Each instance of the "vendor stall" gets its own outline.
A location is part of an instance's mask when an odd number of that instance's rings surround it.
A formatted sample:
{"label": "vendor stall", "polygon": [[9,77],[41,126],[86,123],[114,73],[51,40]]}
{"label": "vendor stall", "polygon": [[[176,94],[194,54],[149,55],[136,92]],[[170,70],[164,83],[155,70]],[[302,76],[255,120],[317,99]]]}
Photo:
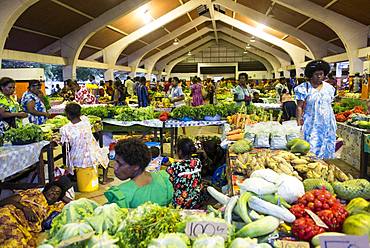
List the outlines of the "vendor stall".
{"label": "vendor stall", "polygon": [[[12,145],[0,147],[0,189],[26,189],[32,187],[41,187],[45,185],[45,178],[43,154],[45,152],[47,152],[48,181],[54,181],[54,165],[53,150],[51,145],[49,141],[42,141],[40,142],[34,143],[26,145]],[[38,183],[32,183],[33,179],[30,183],[14,183],[9,181],[17,175],[29,169],[36,164],[36,170],[38,179]]]}
{"label": "vendor stall", "polygon": [[337,135],[344,140],[343,149],[341,153],[341,159],[353,167],[360,171],[360,177],[365,178],[369,176],[368,171],[369,163],[366,159],[365,153],[364,148],[365,150],[365,135],[370,133],[370,130],[358,128],[347,124],[338,122],[337,125]]}

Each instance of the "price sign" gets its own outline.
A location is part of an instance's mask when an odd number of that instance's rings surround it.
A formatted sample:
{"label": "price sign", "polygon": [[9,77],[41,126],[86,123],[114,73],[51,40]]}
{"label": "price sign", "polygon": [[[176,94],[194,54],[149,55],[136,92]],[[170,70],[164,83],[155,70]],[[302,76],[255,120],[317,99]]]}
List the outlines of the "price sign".
{"label": "price sign", "polygon": [[211,222],[205,221],[199,221],[197,222],[191,222],[187,223],[185,231],[186,235],[191,238],[195,238],[199,236],[199,235],[206,234],[210,236],[214,236],[217,235],[221,236],[225,238],[227,237],[227,232],[228,232],[226,223]]}
{"label": "price sign", "polygon": [[343,236],[325,236],[319,237],[320,241],[320,244],[321,248],[368,248],[370,247],[369,243],[369,239],[368,236],[362,236],[347,235]]}
{"label": "price sign", "polygon": [[273,244],[275,244],[280,248],[310,248],[310,244],[307,242],[290,241],[284,240],[278,240]]}

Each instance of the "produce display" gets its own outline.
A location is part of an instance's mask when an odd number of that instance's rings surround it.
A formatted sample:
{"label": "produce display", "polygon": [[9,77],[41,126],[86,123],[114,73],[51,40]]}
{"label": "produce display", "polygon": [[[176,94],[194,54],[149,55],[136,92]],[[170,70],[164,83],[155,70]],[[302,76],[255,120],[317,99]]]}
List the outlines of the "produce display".
{"label": "produce display", "polygon": [[225,118],[230,115],[234,114],[238,112],[239,108],[235,103],[223,103],[225,104],[211,105],[211,104],[199,106],[200,107],[182,106],[174,109],[171,113],[171,117],[176,119],[180,119],[189,118],[195,120],[204,120],[205,116],[213,117],[217,115],[221,117],[225,117]]}
{"label": "produce display", "polygon": [[18,128],[12,128],[6,131],[4,135],[4,140],[11,142],[14,145],[22,145],[29,144],[43,140],[43,132],[41,128],[37,125],[33,124],[30,123]]}
{"label": "produce display", "polygon": [[139,108],[121,107],[123,108],[118,108],[116,111],[117,115],[115,117],[116,120],[121,121],[141,121],[146,120],[155,119],[154,111],[154,107]]}

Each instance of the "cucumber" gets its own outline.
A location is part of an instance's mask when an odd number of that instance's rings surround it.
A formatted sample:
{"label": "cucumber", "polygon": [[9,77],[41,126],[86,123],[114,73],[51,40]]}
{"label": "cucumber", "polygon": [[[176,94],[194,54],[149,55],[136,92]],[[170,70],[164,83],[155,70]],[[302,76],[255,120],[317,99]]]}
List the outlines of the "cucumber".
{"label": "cucumber", "polygon": [[253,238],[263,236],[273,232],[279,227],[280,221],[279,219],[272,216],[267,216],[254,222],[250,223],[246,225],[240,230],[236,233],[236,237],[248,237]]}
{"label": "cucumber", "polygon": [[248,192],[244,192],[240,197],[237,204],[238,204],[240,216],[243,220],[244,222],[248,224],[252,222],[251,218],[249,217],[248,212],[247,206],[249,198],[253,195],[252,194]]}
{"label": "cucumber", "polygon": [[326,233],[322,233],[317,235],[312,238],[311,243],[312,245],[316,247],[316,246],[320,246],[320,240],[319,238],[323,236],[345,236],[345,234],[336,232],[324,232]]}
{"label": "cucumber", "polygon": [[225,195],[218,191],[214,188],[210,186],[208,186],[207,189],[208,193],[216,200],[223,205],[228,205],[226,204],[230,201],[230,197],[226,196],[228,195]]}
{"label": "cucumber", "polygon": [[237,203],[239,196],[232,196],[230,200],[226,206],[225,211],[224,218],[227,223],[231,224],[232,220],[232,214],[233,210]]}

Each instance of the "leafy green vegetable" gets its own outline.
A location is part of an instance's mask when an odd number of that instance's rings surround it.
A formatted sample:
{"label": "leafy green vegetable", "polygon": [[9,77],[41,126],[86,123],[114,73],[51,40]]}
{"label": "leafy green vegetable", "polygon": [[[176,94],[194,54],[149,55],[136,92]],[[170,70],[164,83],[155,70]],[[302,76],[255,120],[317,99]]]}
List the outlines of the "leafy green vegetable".
{"label": "leafy green vegetable", "polygon": [[51,109],[50,100],[48,96],[43,96],[43,100],[46,110],[47,110]]}
{"label": "leafy green vegetable", "polygon": [[190,240],[185,234],[181,233],[171,233],[167,234],[160,234],[160,236],[156,239],[154,239],[149,243],[148,248],[185,248],[190,247]]}
{"label": "leafy green vegetable", "polygon": [[120,121],[141,121],[146,120],[155,119],[154,112],[154,107],[138,108],[124,107],[117,110],[117,115],[115,118]]}
{"label": "leafy green vegetable", "polygon": [[96,106],[94,107],[90,107],[82,108],[81,110],[81,114],[84,115],[91,115],[96,116],[102,118],[107,118],[109,113],[108,110],[108,108],[100,106]]}
{"label": "leafy green vegetable", "polygon": [[55,125],[55,128],[58,129],[67,124],[68,122],[69,124],[69,119],[68,121],[67,117],[60,115],[58,115],[51,119],[48,119],[46,122],[46,124],[51,124]]}
{"label": "leafy green vegetable", "polygon": [[94,232],[92,228],[92,227],[85,223],[67,223],[61,227],[52,239],[46,241],[46,243],[54,245],[56,245],[65,240],[81,236],[81,235],[89,233]]}
{"label": "leafy green vegetable", "polygon": [[37,125],[33,124],[25,124],[27,125],[17,128],[12,128],[6,131],[4,135],[4,139],[12,143],[13,144],[28,144],[36,142],[43,140],[43,132],[41,128]]}
{"label": "leafy green vegetable", "polygon": [[52,227],[50,231],[50,236],[52,237],[56,235],[57,233],[65,224],[70,223],[75,223],[80,222],[86,218],[92,216],[94,213],[94,211],[99,205],[95,202],[91,200],[85,198],[81,198],[81,199],[76,200],[69,203],[65,206],[60,214],[54,219],[53,218]]}
{"label": "leafy green vegetable", "polygon": [[251,142],[249,140],[243,139],[237,141],[230,146],[230,151],[234,152],[235,153],[244,153],[251,150],[252,146]]}
{"label": "leafy green vegetable", "polygon": [[112,203],[97,207],[94,211],[94,215],[86,219],[86,220],[94,229],[96,233],[101,234],[104,232],[108,232],[110,234],[114,235],[119,225],[125,218],[128,212],[128,210],[119,208],[119,207],[116,203]]}
{"label": "leafy green vegetable", "polygon": [[120,246],[116,245],[118,239],[114,238],[106,233],[101,234],[103,235],[94,235],[87,243],[87,244],[86,248],[117,248]]}
{"label": "leafy green vegetable", "polygon": [[180,216],[179,211],[171,208],[158,206],[159,205],[148,202],[131,211],[127,217],[122,223],[118,229],[116,236],[120,239],[118,245],[121,247],[133,248],[134,247],[146,247],[152,239],[157,238],[160,234],[171,233],[175,232],[177,222],[180,222]]}
{"label": "leafy green vegetable", "polygon": [[194,242],[192,247],[195,248],[224,248],[225,246],[225,240],[220,236],[214,236],[210,237],[205,235],[197,238]]}

